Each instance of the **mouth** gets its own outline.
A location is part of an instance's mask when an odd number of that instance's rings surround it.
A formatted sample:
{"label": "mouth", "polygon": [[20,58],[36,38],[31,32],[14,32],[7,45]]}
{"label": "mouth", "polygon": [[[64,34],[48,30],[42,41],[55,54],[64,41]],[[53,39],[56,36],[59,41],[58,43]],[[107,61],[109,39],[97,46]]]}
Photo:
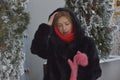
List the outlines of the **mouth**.
{"label": "mouth", "polygon": [[64,36],[65,35],[69,34],[69,32],[63,32]]}

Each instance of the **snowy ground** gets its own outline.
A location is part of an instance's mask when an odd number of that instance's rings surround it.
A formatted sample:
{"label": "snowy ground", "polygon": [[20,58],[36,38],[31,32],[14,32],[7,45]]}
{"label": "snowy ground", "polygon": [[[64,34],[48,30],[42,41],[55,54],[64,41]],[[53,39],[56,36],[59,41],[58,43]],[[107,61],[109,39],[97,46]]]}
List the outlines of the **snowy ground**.
{"label": "snowy ground", "polygon": [[120,60],[120,56],[115,55],[111,55],[107,58],[109,59],[101,59],[100,62],[101,63],[109,62],[113,61]]}

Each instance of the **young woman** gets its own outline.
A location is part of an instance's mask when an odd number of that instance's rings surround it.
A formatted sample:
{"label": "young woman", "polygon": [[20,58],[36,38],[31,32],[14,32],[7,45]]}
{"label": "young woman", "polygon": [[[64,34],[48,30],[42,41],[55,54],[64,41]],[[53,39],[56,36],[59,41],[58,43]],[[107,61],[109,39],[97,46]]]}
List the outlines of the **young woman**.
{"label": "young woman", "polygon": [[99,59],[98,54],[95,43],[93,39],[84,35],[84,32],[81,27],[79,21],[72,11],[66,8],[58,8],[50,15],[48,20],[48,24],[44,23],[40,24],[39,28],[38,29],[35,34],[33,41],[32,40],[31,51],[32,53],[37,55],[42,58],[47,59],[47,72],[45,76],[44,74],[44,80],[97,80],[101,75],[101,69],[99,63]]}

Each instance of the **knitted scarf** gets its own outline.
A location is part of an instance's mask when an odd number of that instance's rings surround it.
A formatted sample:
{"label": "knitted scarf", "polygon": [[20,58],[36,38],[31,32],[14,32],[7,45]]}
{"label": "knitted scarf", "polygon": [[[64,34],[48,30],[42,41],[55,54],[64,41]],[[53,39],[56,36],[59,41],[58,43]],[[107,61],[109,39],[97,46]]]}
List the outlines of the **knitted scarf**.
{"label": "knitted scarf", "polygon": [[69,43],[74,40],[74,34],[72,29],[72,32],[66,35],[64,35],[60,32],[56,26],[54,26],[54,30],[55,32],[61,40],[67,43]]}

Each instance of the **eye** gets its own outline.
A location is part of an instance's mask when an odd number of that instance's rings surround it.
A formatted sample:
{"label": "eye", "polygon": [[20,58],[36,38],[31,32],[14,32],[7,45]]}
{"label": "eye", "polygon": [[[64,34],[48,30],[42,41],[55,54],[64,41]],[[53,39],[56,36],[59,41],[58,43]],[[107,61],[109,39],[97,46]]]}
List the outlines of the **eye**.
{"label": "eye", "polygon": [[65,24],[68,25],[69,25],[69,23]]}
{"label": "eye", "polygon": [[65,23],[65,25],[70,25],[70,23]]}
{"label": "eye", "polygon": [[59,28],[63,26],[61,24],[57,24],[57,28],[58,26]]}

